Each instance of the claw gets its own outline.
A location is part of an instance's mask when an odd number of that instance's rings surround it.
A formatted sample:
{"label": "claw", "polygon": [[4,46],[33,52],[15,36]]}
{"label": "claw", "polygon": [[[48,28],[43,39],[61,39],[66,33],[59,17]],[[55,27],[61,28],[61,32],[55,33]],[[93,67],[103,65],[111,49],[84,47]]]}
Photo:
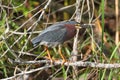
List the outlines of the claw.
{"label": "claw", "polygon": [[66,58],[65,60],[63,60],[61,65],[64,65],[65,62],[67,62]]}

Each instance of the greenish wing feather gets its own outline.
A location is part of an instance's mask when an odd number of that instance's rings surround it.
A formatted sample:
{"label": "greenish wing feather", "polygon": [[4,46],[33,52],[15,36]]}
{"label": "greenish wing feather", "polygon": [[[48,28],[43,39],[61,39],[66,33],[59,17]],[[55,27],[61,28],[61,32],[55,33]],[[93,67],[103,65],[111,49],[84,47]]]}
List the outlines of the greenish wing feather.
{"label": "greenish wing feather", "polygon": [[62,43],[64,39],[66,32],[66,28],[62,28],[64,27],[60,28],[59,28],[53,31],[51,31],[43,32],[41,36],[41,34],[31,40],[31,41],[34,45],[35,46],[41,42],[43,41],[50,42],[58,42]]}
{"label": "greenish wing feather", "polygon": [[64,28],[60,29],[59,31],[59,29],[57,30],[46,32],[42,37],[42,41],[51,42],[61,42],[62,43],[65,35],[66,33],[66,29]]}

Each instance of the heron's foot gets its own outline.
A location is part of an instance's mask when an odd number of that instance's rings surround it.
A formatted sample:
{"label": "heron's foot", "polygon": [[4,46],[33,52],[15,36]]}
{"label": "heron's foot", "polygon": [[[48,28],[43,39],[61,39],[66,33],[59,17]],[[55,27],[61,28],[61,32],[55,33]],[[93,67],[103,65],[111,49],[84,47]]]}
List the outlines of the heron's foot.
{"label": "heron's foot", "polygon": [[50,60],[50,64],[52,65],[54,61],[55,60],[50,57],[46,56],[44,57],[49,60]]}
{"label": "heron's foot", "polygon": [[69,62],[65,59],[63,59],[61,65],[64,65],[65,62]]}

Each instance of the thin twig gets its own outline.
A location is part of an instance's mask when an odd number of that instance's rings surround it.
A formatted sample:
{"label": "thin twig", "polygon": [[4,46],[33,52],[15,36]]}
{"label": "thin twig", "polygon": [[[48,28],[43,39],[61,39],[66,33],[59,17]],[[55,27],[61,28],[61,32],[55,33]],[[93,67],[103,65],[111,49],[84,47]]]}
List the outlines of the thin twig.
{"label": "thin twig", "polygon": [[46,69],[54,66],[55,65],[49,65],[35,69],[33,69],[29,71],[24,71],[20,73],[14,75],[14,76],[2,79],[0,80],[11,80],[19,76],[26,75],[24,74],[29,74],[34,72]]}
{"label": "thin twig", "polygon": [[18,8],[22,6],[26,3],[27,0],[24,1],[24,2],[17,6],[14,6],[12,7],[0,4],[0,8],[2,6],[4,8],[10,9],[14,9]]}

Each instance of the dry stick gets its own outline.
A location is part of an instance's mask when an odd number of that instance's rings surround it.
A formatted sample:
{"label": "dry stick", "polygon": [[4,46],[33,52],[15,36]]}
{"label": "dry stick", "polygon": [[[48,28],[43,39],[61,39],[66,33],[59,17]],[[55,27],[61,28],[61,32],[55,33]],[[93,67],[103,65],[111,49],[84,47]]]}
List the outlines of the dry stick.
{"label": "dry stick", "polygon": [[[73,48],[72,54],[74,55],[78,55],[77,46],[78,48],[77,43],[78,45],[78,39],[79,29],[77,29],[77,32],[74,39]],[[76,21],[79,22],[80,22],[80,9],[79,8],[80,4],[80,0],[76,0]],[[77,74],[78,71],[76,70],[78,70],[76,66],[73,66],[73,78],[75,78]],[[72,59],[74,62],[77,61],[77,56],[73,56]]]}
{"label": "dry stick", "polygon": [[15,75],[14,76],[2,79],[0,79],[1,80],[12,80],[17,77],[26,75],[27,74],[28,74],[38,71],[46,69],[54,66],[55,65],[49,65],[47,66],[46,66],[35,69],[28,71],[24,71]]}
{"label": "dry stick", "polygon": [[18,32],[10,31],[9,30],[10,33],[18,35],[23,35],[27,34],[25,35],[30,34],[37,34],[42,32],[40,31],[28,32],[20,32],[16,31]]}
{"label": "dry stick", "polygon": [[0,5],[1,6],[4,8],[10,9],[14,9],[18,8],[22,6],[26,3],[27,0],[24,1],[24,2],[19,5],[14,7],[12,4],[12,7],[1,4]]}
{"label": "dry stick", "polygon": [[[69,66],[73,66],[86,67],[100,68],[112,69],[110,68],[120,68],[120,63],[101,63],[93,62],[85,61],[87,62],[81,61],[77,61],[75,62],[66,62],[62,65]],[[23,61],[16,61],[10,60],[14,63],[21,64],[36,64],[47,63],[45,64],[51,63],[50,60],[46,60],[32,61],[27,61],[21,62]],[[62,64],[62,60],[56,60],[58,61],[54,61],[53,63],[54,67],[56,65],[61,65]]]}
{"label": "dry stick", "polygon": [[[62,65],[69,66],[74,66],[87,67],[100,68],[104,68],[108,69],[115,68],[120,68],[120,64],[118,63],[109,64],[103,63],[89,62],[90,61],[85,62],[81,61],[77,61],[75,62],[66,62]],[[52,67],[57,65],[61,65],[62,63],[62,61],[60,60],[58,61],[53,62],[54,64],[55,65],[51,65],[42,67],[28,71],[24,71],[20,73],[19,73],[14,76],[8,78],[2,79],[0,80],[6,80],[16,78],[18,76],[20,76],[28,74],[41,70]],[[13,63],[24,64],[35,64],[48,63],[46,64],[50,63],[50,60],[41,60],[37,61],[27,61],[21,62],[23,61],[19,62],[21,61],[12,61]]]}
{"label": "dry stick", "polygon": [[53,13],[51,13],[47,15],[51,15],[57,12],[59,12],[70,8],[75,6],[75,4],[71,4],[73,5],[66,6],[61,8],[57,10],[52,12]]}
{"label": "dry stick", "polygon": [[118,2],[119,4],[118,0],[115,0],[115,4],[116,16],[116,31],[115,40],[116,46],[119,42],[119,29],[118,20],[119,22],[118,17],[119,13],[118,6]]}

